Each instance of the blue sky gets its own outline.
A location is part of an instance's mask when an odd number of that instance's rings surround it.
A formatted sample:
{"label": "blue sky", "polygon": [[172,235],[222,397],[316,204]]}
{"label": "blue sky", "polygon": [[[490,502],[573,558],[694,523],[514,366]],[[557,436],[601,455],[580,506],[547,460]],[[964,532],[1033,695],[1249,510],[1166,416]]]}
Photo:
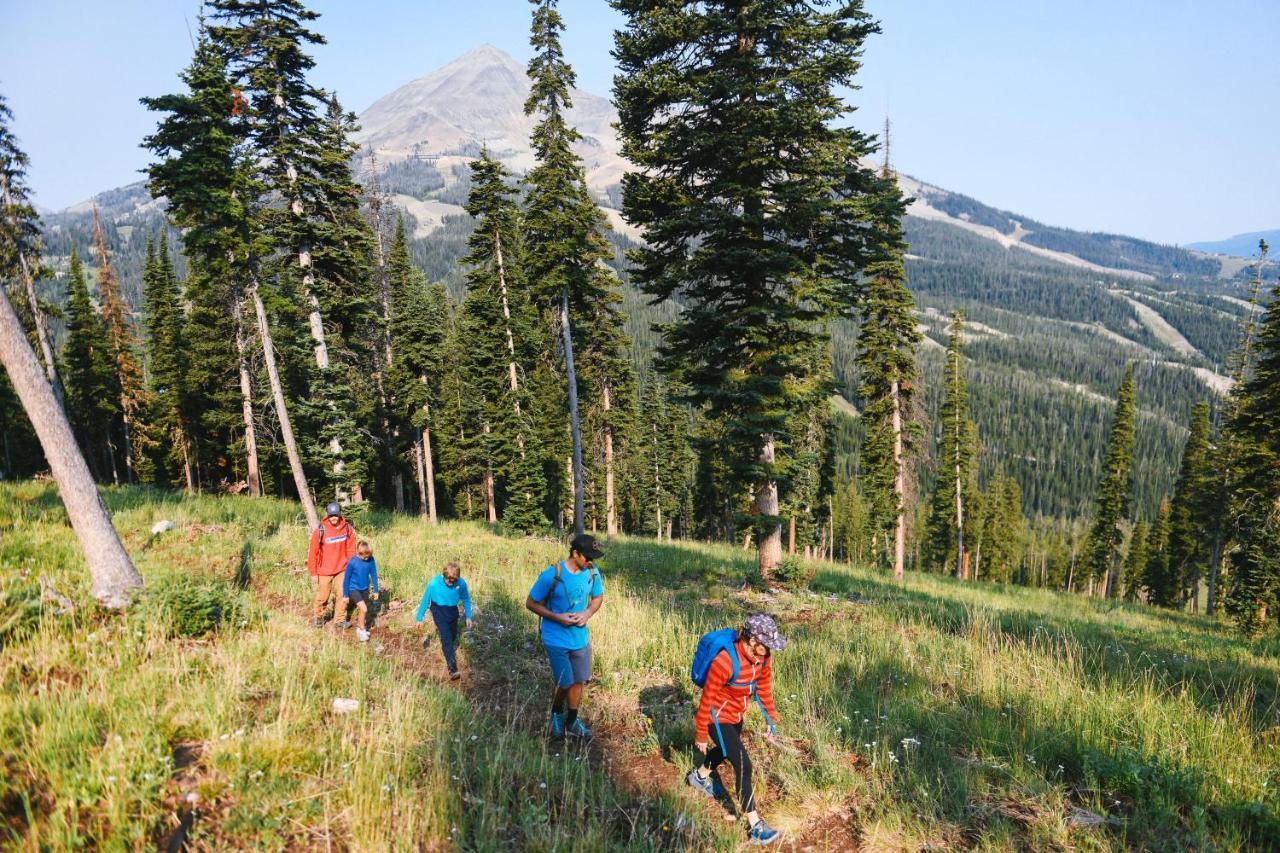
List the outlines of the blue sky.
{"label": "blue sky", "polygon": [[[1225,0],[1217,4],[1179,0],[978,0],[866,0],[885,30],[868,45],[861,91],[852,94],[858,126],[876,130],[892,115],[894,163],[908,174],[1051,224],[1118,232],[1176,244],[1280,227],[1280,125],[1277,0]],[[148,157],[137,145],[155,123],[136,98],[177,90],[176,74],[188,61],[199,0],[0,0],[0,88],[15,113],[15,130],[32,159],[31,180],[40,204],[57,209],[137,178]],[[379,96],[486,41],[526,59],[529,6],[521,0],[311,0],[329,44],[316,50],[316,83],[336,90],[347,107],[360,111]],[[568,29],[564,45],[585,89],[607,96],[612,78],[611,35],[622,19],[601,0],[561,0]]]}

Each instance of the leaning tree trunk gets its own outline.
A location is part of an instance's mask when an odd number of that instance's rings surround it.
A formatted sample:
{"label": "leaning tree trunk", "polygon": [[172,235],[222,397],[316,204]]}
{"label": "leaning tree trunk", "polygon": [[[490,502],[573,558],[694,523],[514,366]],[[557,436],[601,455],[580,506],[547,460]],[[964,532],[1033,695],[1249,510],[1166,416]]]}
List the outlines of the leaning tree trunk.
{"label": "leaning tree trunk", "polygon": [[567,290],[562,290],[561,295],[561,324],[565,353],[572,442],[572,455],[574,498],[574,535],[583,535],[584,528],[585,503],[583,481],[582,443],[575,367]]}
{"label": "leaning tree trunk", "polygon": [[[761,489],[757,497],[757,512],[760,517],[774,519],[770,528],[760,535],[758,547],[758,561],[761,577],[767,584],[772,578],[773,572],[782,559],[782,540],[781,523],[776,520],[779,514],[779,494],[776,480],[770,479],[761,484]],[[773,435],[765,435],[761,450],[761,462],[766,466],[772,466],[775,461],[775,450]]]}
{"label": "leaning tree trunk", "polygon": [[[60,409],[64,403],[64,394],[43,313],[40,309],[34,285],[34,278],[25,255],[19,245],[17,251],[17,255],[25,292],[27,298],[43,360],[43,369]],[[4,205],[8,208],[12,209],[12,201],[10,193],[8,175],[0,170],[0,189]],[[10,214],[10,224],[15,235],[19,233],[19,229],[16,214]]]}
{"label": "leaning tree trunk", "polygon": [[247,346],[243,329],[243,310],[241,296],[237,293],[234,297],[233,313],[238,361],[238,370],[242,409],[242,417],[245,428],[245,445],[248,487],[251,496],[262,496],[262,488],[256,438],[256,426],[252,398],[252,384],[248,367]]}
{"label": "leaning tree trunk", "polygon": [[891,384],[891,398],[892,408],[891,425],[893,437],[894,491],[896,503],[896,513],[893,558],[893,578],[899,582],[904,581],[905,546],[905,468],[903,458],[903,423],[899,380],[895,378]]}
{"label": "leaning tree trunk", "polygon": [[103,606],[118,609],[126,605],[133,590],[142,586],[142,580],[119,539],[60,404],[49,381],[28,341],[5,288],[0,285],[0,357],[29,419],[38,437],[67,512],[68,518],[79,540],[92,580],[92,593]]}
{"label": "leaning tree trunk", "polygon": [[256,278],[251,280],[250,288],[271,389],[292,474],[309,529],[313,530],[319,527],[319,520],[313,499],[308,486],[287,408],[276,364],[273,344],[265,310]]}

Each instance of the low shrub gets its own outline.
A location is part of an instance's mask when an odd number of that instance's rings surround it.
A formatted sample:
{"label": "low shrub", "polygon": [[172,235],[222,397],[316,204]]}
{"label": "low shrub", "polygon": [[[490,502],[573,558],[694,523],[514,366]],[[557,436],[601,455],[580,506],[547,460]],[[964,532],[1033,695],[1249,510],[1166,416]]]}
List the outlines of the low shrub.
{"label": "low shrub", "polygon": [[793,554],[789,554],[784,556],[773,572],[773,581],[778,585],[793,592],[807,589],[814,579],[816,571],[816,567],[813,563]]}
{"label": "low shrub", "polygon": [[170,637],[202,638],[216,631],[241,628],[256,620],[259,615],[246,596],[229,585],[218,581],[173,580],[161,584],[147,591],[145,605],[139,609],[148,619],[166,624]]}

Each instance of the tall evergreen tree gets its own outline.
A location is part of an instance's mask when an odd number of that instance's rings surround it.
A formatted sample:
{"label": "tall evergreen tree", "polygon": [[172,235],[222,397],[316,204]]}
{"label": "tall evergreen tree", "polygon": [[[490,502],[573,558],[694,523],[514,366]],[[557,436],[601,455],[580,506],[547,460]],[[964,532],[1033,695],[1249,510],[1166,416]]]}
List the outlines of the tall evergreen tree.
{"label": "tall evergreen tree", "polygon": [[1146,521],[1140,519],[1134,527],[1124,561],[1120,580],[1123,585],[1123,596],[1126,601],[1135,602],[1138,594],[1144,587],[1145,571],[1149,558],[1148,544],[1150,533]]}
{"label": "tall evergreen tree", "polygon": [[1129,364],[1119,389],[1102,476],[1094,503],[1093,523],[1084,551],[1082,565],[1086,576],[1103,584],[1103,594],[1109,597],[1113,594],[1113,586],[1122,539],[1119,524],[1128,514],[1132,457],[1136,422],[1136,386],[1132,364]]}
{"label": "tall evergreen tree", "polygon": [[619,70],[614,83],[625,155],[639,168],[624,177],[624,214],[645,231],[645,246],[635,252],[635,280],[654,299],[678,297],[684,307],[677,321],[666,328],[661,360],[724,431],[726,457],[736,490],[755,493],[754,519],[761,570],[767,577],[782,556],[778,493],[793,462],[789,429],[796,408],[826,376],[812,374],[813,354],[824,349],[831,317],[852,312],[859,292],[856,283],[867,264],[867,199],[885,195],[885,187],[860,161],[873,151],[873,140],[842,122],[849,112],[838,91],[853,82],[865,38],[878,29],[857,1],[829,10],[778,0],[751,5],[716,3],[677,6],[655,0],[612,0],[628,21],[614,43]]}
{"label": "tall evergreen tree", "polygon": [[[1022,513],[1020,487],[1012,477],[1000,474],[990,484],[986,500],[987,506],[984,516],[985,526],[981,567],[981,578],[992,582],[1007,583],[1016,580],[1023,547],[1025,524]],[[978,578],[976,565],[972,577]]]}
{"label": "tall evergreen tree", "polygon": [[387,272],[392,361],[387,380],[393,415],[402,426],[400,434],[409,438],[408,447],[401,446],[397,452],[407,452],[412,458],[415,477],[418,483],[419,511],[434,524],[438,518],[433,431],[439,436],[436,426],[441,408],[442,380],[446,365],[445,348],[449,324],[447,297],[443,286],[428,286],[424,276],[411,264],[404,222],[400,217],[387,259]]}
{"label": "tall evergreen tree", "polygon": [[[239,93],[228,80],[226,63],[218,47],[203,32],[191,64],[182,76],[189,93],[142,99],[147,108],[167,114],[144,144],[162,159],[148,168],[153,195],[168,197],[170,216],[183,231],[183,243],[192,272],[187,281],[192,305],[191,323],[203,336],[217,329],[231,334],[218,340],[224,351],[227,338],[235,342],[234,371],[238,373],[249,487],[259,493],[254,407],[248,365],[248,329],[255,327],[293,482],[309,526],[316,527],[319,521],[305,473],[277,363],[273,337],[260,286],[261,258],[273,250],[258,222],[262,212],[257,206],[265,193],[254,175],[254,151],[245,142],[246,116]],[[246,299],[253,310],[252,322],[242,318]],[[192,385],[198,387],[206,377],[192,376]],[[217,372],[210,371],[206,378],[216,380]]]}
{"label": "tall evergreen tree", "polygon": [[502,520],[516,529],[532,532],[546,525],[542,509],[545,490],[542,461],[528,412],[528,388],[521,380],[536,348],[530,344],[536,324],[534,309],[528,302],[523,284],[519,254],[518,211],[504,168],[485,151],[471,166],[471,188],[466,209],[477,221],[463,262],[468,268],[468,290],[460,322],[469,345],[466,366],[472,391],[481,395],[486,404],[481,425],[489,458],[504,481],[505,503]]}
{"label": "tall evergreen tree", "polygon": [[189,367],[184,313],[179,283],[171,260],[167,235],[162,230],[157,245],[148,237],[148,258],[143,274],[144,318],[148,357],[149,394],[152,406],[150,419],[159,438],[156,466],[165,482],[182,482],[189,494],[196,488],[188,419],[190,408],[186,384]]}
{"label": "tall evergreen tree", "polygon": [[0,270],[12,270],[22,279],[29,312],[43,369],[59,404],[63,403],[63,390],[44,311],[35,292],[35,281],[39,277],[40,241],[39,221],[31,204],[26,183],[27,155],[23,152],[9,127],[13,116],[4,98],[0,94],[0,224]]}
{"label": "tall evergreen tree", "polygon": [[574,471],[574,531],[583,531],[585,504],[579,382],[575,360],[573,324],[596,320],[601,302],[611,298],[615,280],[601,268],[611,252],[602,233],[608,226],[586,186],[584,168],[571,146],[582,138],[578,131],[567,123],[566,114],[573,104],[569,93],[577,77],[564,58],[559,38],[564,26],[556,7],[558,0],[530,0],[534,7],[530,38],[534,53],[527,70],[533,85],[524,106],[525,114],[539,117],[530,139],[537,165],[526,175],[527,196],[524,230],[526,273],[538,303],[557,314],[564,353]]}
{"label": "tall evergreen tree", "polygon": [[963,313],[957,310],[952,319],[947,355],[943,402],[939,417],[940,435],[937,473],[929,524],[926,530],[926,558],[932,564],[944,568],[950,564],[957,579],[966,577],[965,519],[966,505],[973,493],[975,453],[970,438],[972,423],[969,417],[967,398],[968,394],[962,353]]}
{"label": "tall evergreen tree", "polygon": [[1233,522],[1236,547],[1230,557],[1232,576],[1225,607],[1242,631],[1254,635],[1276,620],[1280,612],[1280,285],[1271,291],[1269,304],[1258,328],[1256,345],[1257,357],[1239,393],[1239,406],[1227,427],[1234,449],[1230,516]]}
{"label": "tall evergreen tree", "polygon": [[1169,500],[1162,499],[1145,544],[1146,562],[1142,572],[1142,586],[1146,593],[1148,603],[1163,607],[1174,607],[1178,604],[1180,590],[1177,576],[1171,563],[1170,547],[1171,515]]}
{"label": "tall evergreen tree", "polygon": [[68,278],[68,300],[65,311],[66,334],[62,355],[67,386],[67,407],[68,417],[83,453],[96,478],[101,481],[119,479],[116,457],[117,428],[121,395],[106,326],[92,303],[81,260],[73,247]]}
{"label": "tall evergreen tree", "polygon": [[98,209],[95,203],[93,207],[94,249],[98,266],[97,285],[100,312],[106,327],[119,398],[119,411],[122,436],[121,446],[126,481],[132,482],[138,479],[137,465],[145,456],[140,451],[146,449],[149,439],[145,425],[138,416],[149,407],[142,369],[138,362],[138,341],[130,310],[121,291],[119,280],[111,263]]}
{"label": "tall evergreen tree", "polygon": [[1207,402],[1196,403],[1192,413],[1188,438],[1184,447],[1178,477],[1170,507],[1168,557],[1171,572],[1179,589],[1179,599],[1184,602],[1190,601],[1194,607],[1198,594],[1202,570],[1209,558],[1210,531],[1205,523],[1211,513],[1210,497],[1213,487],[1213,475],[1209,465],[1210,437],[1210,408]]}

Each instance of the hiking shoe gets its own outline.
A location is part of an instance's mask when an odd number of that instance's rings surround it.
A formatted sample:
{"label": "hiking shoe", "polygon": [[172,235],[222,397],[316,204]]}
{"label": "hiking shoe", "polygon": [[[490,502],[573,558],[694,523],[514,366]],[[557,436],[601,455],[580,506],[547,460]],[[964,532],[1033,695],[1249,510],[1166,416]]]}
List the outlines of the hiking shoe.
{"label": "hiking shoe", "polygon": [[460,672],[456,671],[452,671],[450,674],[450,680],[457,680],[461,678]]}
{"label": "hiking shoe", "polygon": [[344,619],[335,623],[335,627],[339,629],[346,629],[350,627],[352,623],[348,620]]}
{"label": "hiking shoe", "polygon": [[686,778],[687,784],[697,790],[711,797],[716,797],[715,790],[715,784],[710,776],[703,778],[698,775],[697,768],[690,772]]}
{"label": "hiking shoe", "polygon": [[567,727],[566,734],[569,736],[585,739],[589,739],[593,736],[591,730],[583,723],[581,719],[576,719],[573,724]]}
{"label": "hiking shoe", "polygon": [[358,628],[356,632],[359,641],[363,643],[368,641],[370,637],[370,633],[366,630]]}
{"label": "hiking shoe", "polygon": [[552,736],[559,737],[563,737],[565,733],[564,720],[562,713],[552,712],[550,718],[550,724],[549,729]]}
{"label": "hiking shoe", "polygon": [[761,820],[748,830],[748,843],[755,846],[765,846],[773,843],[779,840],[781,836],[781,832],[771,827],[762,820]]}
{"label": "hiking shoe", "polygon": [[321,617],[314,618],[312,623],[314,628],[324,628],[325,620]]}

